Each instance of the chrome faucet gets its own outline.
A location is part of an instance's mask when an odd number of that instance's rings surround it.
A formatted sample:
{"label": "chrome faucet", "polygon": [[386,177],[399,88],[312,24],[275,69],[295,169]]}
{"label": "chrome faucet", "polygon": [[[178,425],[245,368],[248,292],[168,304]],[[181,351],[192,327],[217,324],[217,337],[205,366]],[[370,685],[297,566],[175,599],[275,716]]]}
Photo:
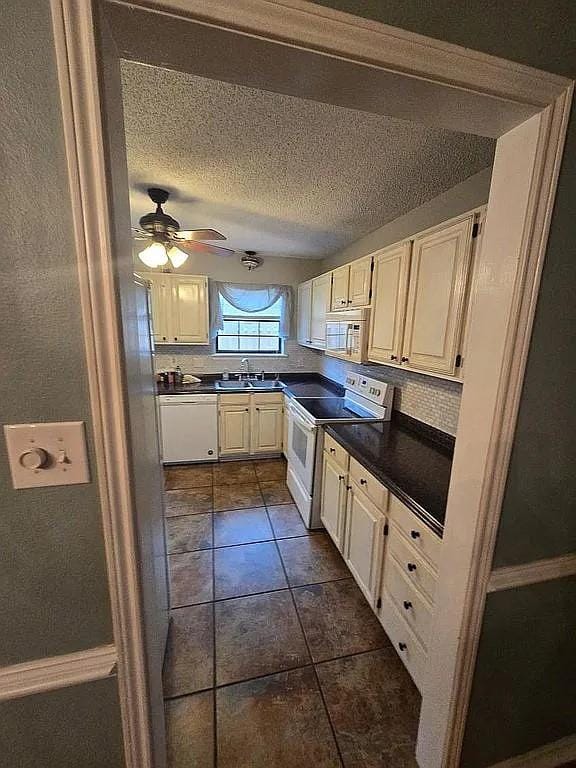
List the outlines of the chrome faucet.
{"label": "chrome faucet", "polygon": [[[250,363],[248,358],[243,358],[241,361],[240,365],[241,371],[245,374],[247,378],[249,378],[250,370]],[[241,378],[242,377],[242,373],[240,377]]]}

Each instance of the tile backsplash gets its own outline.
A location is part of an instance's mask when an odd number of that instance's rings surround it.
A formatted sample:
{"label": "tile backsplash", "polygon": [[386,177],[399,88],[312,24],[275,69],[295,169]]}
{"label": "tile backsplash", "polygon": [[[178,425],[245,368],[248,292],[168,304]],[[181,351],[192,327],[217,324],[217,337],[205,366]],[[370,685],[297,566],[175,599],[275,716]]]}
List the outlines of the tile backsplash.
{"label": "tile backsplash", "polygon": [[[163,370],[178,365],[184,373],[218,373],[225,370],[232,371],[239,371],[242,357],[215,356],[212,346],[208,347],[194,346],[168,346],[163,345],[156,348],[155,365],[156,370]],[[288,340],[285,345],[286,356],[276,357],[270,357],[245,355],[250,362],[251,370],[256,371],[264,370],[268,372],[318,372],[322,353],[318,351],[300,346],[295,340]]]}
{"label": "tile backsplash", "polygon": [[[394,409],[402,412],[452,435],[456,435],[460,404],[462,384],[407,371],[374,364],[360,365],[348,363],[325,355],[319,351],[303,347],[293,340],[286,342],[286,357],[247,357],[250,361],[252,370],[258,371],[263,369],[269,372],[318,372],[340,383],[344,383],[346,372],[352,369],[377,379],[391,383],[395,386]],[[214,355],[212,347],[161,346],[156,349],[155,366],[157,371],[179,365],[184,373],[219,373],[225,370],[234,371],[239,369],[241,358],[221,357]]]}
{"label": "tile backsplash", "polygon": [[351,369],[377,379],[393,384],[395,388],[393,408],[452,435],[456,435],[462,387],[460,383],[436,378],[412,372],[374,364],[361,365],[348,363],[332,357],[322,356],[320,360],[320,373],[340,383],[344,383],[346,372]]}

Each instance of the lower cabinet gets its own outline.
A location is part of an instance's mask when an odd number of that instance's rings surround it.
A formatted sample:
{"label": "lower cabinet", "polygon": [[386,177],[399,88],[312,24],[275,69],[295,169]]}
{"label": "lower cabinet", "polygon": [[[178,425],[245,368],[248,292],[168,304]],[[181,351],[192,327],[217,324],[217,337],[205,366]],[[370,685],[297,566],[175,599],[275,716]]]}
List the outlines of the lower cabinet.
{"label": "lower cabinet", "polygon": [[340,551],[343,551],[344,541],[346,504],[347,494],[347,470],[343,468],[325,452],[323,458],[322,496],[320,517],[327,531]]}
{"label": "lower cabinet", "polygon": [[372,607],[417,686],[421,690],[426,671],[427,653],[434,613],[434,598],[441,539],[419,520],[416,515],[355,460],[330,435],[325,436],[321,499],[321,520],[343,557],[351,573]]}
{"label": "lower cabinet", "polygon": [[235,456],[282,453],[283,444],[283,395],[275,393],[271,394],[228,394],[219,396],[219,456]]}
{"label": "lower cabinet", "polygon": [[386,504],[380,509],[364,494],[353,481],[348,487],[346,510],[346,524],[344,541],[343,556],[345,561],[371,606],[374,607],[378,598],[381,576],[386,518]]}

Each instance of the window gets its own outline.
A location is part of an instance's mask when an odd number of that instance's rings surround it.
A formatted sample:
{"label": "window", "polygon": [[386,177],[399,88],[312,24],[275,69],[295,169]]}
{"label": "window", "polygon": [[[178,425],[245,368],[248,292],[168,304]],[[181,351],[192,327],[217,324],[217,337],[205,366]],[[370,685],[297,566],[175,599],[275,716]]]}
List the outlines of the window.
{"label": "window", "polygon": [[222,329],[218,330],[216,338],[216,353],[278,354],[282,352],[282,344],[280,336],[280,319],[282,307],[282,298],[277,299],[277,301],[265,310],[247,313],[234,307],[222,296],[219,297],[222,313]]}

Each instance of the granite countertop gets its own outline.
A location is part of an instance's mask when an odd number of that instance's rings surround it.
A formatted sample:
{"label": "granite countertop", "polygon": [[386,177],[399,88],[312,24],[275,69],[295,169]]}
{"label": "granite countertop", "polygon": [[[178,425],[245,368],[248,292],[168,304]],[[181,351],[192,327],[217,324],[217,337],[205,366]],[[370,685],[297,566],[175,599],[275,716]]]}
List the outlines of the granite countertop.
{"label": "granite countertop", "polygon": [[395,412],[391,421],[377,424],[334,424],[325,426],[325,430],[336,440],[358,461],[387,487],[436,533],[442,537],[443,532],[454,445],[453,437],[402,414]]}
{"label": "granite countertop", "polygon": [[[286,386],[281,391],[289,396],[298,397],[321,397],[340,396],[344,394],[344,387],[317,373],[287,373],[280,375],[280,381]],[[216,382],[222,378],[220,374],[204,374],[198,376],[202,382],[195,384],[184,384],[174,387],[165,387],[158,384],[157,393],[163,395],[200,393],[204,394],[227,393],[234,394],[234,390],[222,390],[216,386]],[[265,380],[275,379],[276,374],[265,374]],[[276,390],[262,390],[266,392]]]}

